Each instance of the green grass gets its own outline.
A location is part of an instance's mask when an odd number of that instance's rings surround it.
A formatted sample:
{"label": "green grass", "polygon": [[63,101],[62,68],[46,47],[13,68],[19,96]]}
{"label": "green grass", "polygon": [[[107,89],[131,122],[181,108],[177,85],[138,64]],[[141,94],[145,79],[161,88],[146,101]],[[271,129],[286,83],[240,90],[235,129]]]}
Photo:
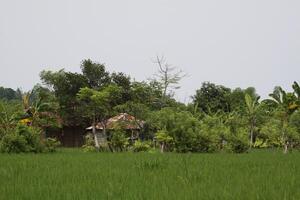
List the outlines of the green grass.
{"label": "green grass", "polygon": [[85,153],[74,150],[65,150],[52,154],[30,154],[16,155],[0,154],[0,199],[26,199],[30,200],[63,199],[155,199],[251,199],[291,199],[300,200],[300,153],[296,152],[284,155],[280,152],[262,151],[245,154],[179,154],[119,153]]}

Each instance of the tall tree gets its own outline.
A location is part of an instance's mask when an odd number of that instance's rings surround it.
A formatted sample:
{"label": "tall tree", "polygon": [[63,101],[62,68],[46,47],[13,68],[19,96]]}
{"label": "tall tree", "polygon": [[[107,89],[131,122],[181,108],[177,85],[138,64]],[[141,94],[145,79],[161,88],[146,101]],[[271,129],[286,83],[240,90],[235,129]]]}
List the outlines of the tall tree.
{"label": "tall tree", "polygon": [[186,74],[185,75],[181,69],[180,71],[177,67],[171,66],[173,65],[168,64],[164,56],[158,57],[160,56],[156,56],[156,58],[153,62],[157,64],[158,66],[158,71],[155,75],[157,81],[161,84],[163,92],[163,99],[165,100],[167,96],[168,95],[172,96],[173,95],[173,91],[174,89],[178,89],[180,88],[178,85],[182,78],[183,78],[187,75]]}
{"label": "tall tree", "polygon": [[59,103],[60,110],[60,114],[63,120],[64,125],[74,126],[83,125],[83,120],[81,119],[80,114],[83,110],[83,109],[76,97],[77,93],[79,92],[80,88],[87,87],[88,85],[87,79],[84,75],[76,73],[66,72],[63,70],[55,72],[49,71],[42,71],[40,75],[42,82],[50,88],[54,93]]}
{"label": "tall tree", "polygon": [[117,73],[115,72],[111,74],[111,79],[113,84],[114,83],[118,86],[119,86],[122,91],[121,92],[121,96],[122,96],[120,104],[125,103],[127,101],[131,100],[132,96],[131,98],[130,88],[131,90],[131,80],[130,76],[127,75],[121,72]]}
{"label": "tall tree", "polygon": [[18,98],[18,96],[16,91],[10,88],[8,88],[0,87],[0,99],[11,100],[19,99]]}
{"label": "tall tree", "polygon": [[236,111],[241,113],[245,113],[246,112],[246,108],[245,95],[247,94],[253,99],[255,99],[260,96],[256,93],[256,89],[253,87],[249,87],[245,89],[238,88],[234,89],[229,96],[230,110],[232,111]]}
{"label": "tall tree", "polygon": [[117,105],[116,103],[120,97],[120,88],[117,86],[112,84],[105,87],[101,90],[99,91],[85,87],[86,88],[81,88],[77,95],[77,97],[80,101],[80,102],[84,104],[85,112],[84,110],[84,115],[92,121],[92,132],[94,136],[95,144],[98,150],[100,146],[98,140],[96,132],[96,122],[100,122],[103,128],[103,135],[106,135],[106,126],[107,120],[113,113],[113,107]]}
{"label": "tall tree", "polygon": [[208,114],[210,113],[214,113],[222,111],[225,112],[229,112],[231,111],[230,106],[230,97],[231,91],[230,89],[220,85],[216,85],[212,83],[208,82],[203,82],[201,88],[197,90],[195,95],[192,97],[194,104],[198,104],[198,108],[202,111]]}
{"label": "tall tree", "polygon": [[109,84],[111,79],[109,74],[110,73],[106,71],[105,66],[104,64],[99,64],[101,63],[94,62],[89,59],[85,60],[83,60],[81,64],[81,69],[84,77],[85,76],[86,77],[88,84],[88,85],[90,88],[99,89],[104,86]]}

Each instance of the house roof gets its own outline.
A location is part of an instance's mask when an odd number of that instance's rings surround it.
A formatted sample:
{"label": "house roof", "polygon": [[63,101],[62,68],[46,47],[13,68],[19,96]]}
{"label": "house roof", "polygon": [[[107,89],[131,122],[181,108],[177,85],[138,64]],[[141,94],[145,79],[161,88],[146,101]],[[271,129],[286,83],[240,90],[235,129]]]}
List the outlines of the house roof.
{"label": "house roof", "polygon": [[[142,126],[143,128],[144,122],[145,121],[138,120],[133,116],[126,113],[121,113],[107,120],[106,125],[106,129],[115,129],[116,127],[120,127],[123,129],[130,130],[134,130],[141,129]],[[96,129],[99,130],[103,130],[103,126],[102,123],[97,123],[96,125]],[[91,126],[87,128],[85,129],[87,130],[92,130],[93,127]]]}

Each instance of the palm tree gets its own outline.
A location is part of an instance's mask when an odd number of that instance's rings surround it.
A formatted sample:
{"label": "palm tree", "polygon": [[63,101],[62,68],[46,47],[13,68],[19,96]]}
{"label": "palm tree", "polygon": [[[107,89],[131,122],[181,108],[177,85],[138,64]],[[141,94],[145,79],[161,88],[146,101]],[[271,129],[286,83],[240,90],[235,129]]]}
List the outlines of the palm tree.
{"label": "palm tree", "polygon": [[249,94],[246,93],[245,98],[246,105],[246,109],[249,121],[250,130],[249,132],[250,140],[249,145],[250,149],[252,148],[253,144],[253,135],[256,123],[256,120],[257,110],[259,106],[259,102],[258,101],[260,97],[256,97],[254,100]]}
{"label": "palm tree", "polygon": [[287,153],[289,144],[287,138],[286,133],[286,129],[288,125],[289,119],[289,118],[294,111],[297,110],[298,106],[296,103],[296,96],[292,93],[287,93],[280,87],[275,87],[274,92],[268,95],[274,99],[268,99],[276,105],[280,115],[281,125],[282,123],[281,131],[282,139],[284,146],[284,153]]}

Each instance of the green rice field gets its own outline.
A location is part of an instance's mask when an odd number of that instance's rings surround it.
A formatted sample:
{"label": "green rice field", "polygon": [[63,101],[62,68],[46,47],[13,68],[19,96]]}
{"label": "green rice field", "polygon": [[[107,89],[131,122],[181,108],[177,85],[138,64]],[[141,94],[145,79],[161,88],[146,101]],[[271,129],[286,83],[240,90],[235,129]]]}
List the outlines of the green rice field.
{"label": "green rice field", "polygon": [[168,153],[164,154],[156,153],[84,153],[76,149],[63,149],[56,153],[50,154],[22,154],[16,155],[0,154],[0,200],[13,199],[39,200],[54,199],[136,199],[213,199],[261,199],[300,200],[300,152],[293,152],[285,155],[281,152],[273,151],[258,151],[246,154],[182,154]]}

